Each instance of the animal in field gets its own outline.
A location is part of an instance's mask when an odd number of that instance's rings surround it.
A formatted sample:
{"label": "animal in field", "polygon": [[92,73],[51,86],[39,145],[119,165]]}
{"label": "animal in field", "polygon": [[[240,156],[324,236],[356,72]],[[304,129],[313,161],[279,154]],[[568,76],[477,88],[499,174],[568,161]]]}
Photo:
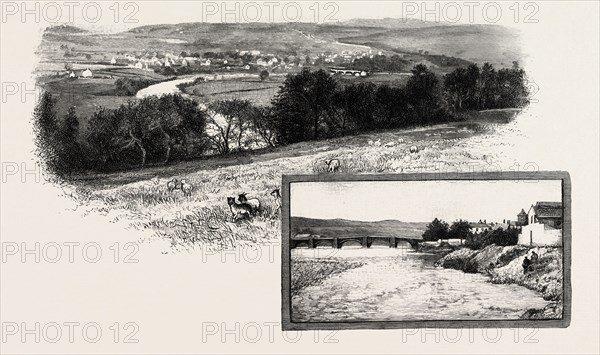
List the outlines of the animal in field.
{"label": "animal in field", "polygon": [[183,193],[184,196],[191,196],[192,190],[194,189],[193,185],[188,182],[187,181],[186,179],[182,179],[180,184],[180,188]]}
{"label": "animal in field", "polygon": [[389,148],[393,147],[397,144],[394,142],[389,142],[385,144],[384,143],[384,147]]}
{"label": "animal in field", "polygon": [[328,167],[327,171],[330,173],[334,174],[335,173],[339,170],[341,164],[339,159],[331,159],[327,160],[324,160]]}
{"label": "animal in field", "polygon": [[398,140],[399,143],[404,143],[404,139],[400,138]]}
{"label": "animal in field", "polygon": [[270,193],[273,198],[278,209],[281,208],[281,198],[280,189],[278,188],[276,188]]}
{"label": "animal in field", "polygon": [[247,204],[251,206],[254,212],[259,210],[261,205],[260,200],[256,198],[254,198],[248,199],[246,195],[248,194],[244,192],[240,194],[239,193],[238,198],[239,202]]}
{"label": "animal in field", "polygon": [[372,144],[377,147],[381,146],[381,139],[379,139]]}
{"label": "animal in field", "polygon": [[178,189],[181,189],[181,182],[180,182],[175,178],[167,182],[167,188],[170,193]]}
{"label": "animal in field", "polygon": [[246,203],[237,203],[234,197],[227,197],[227,201],[234,220],[237,220],[243,218],[250,218],[253,212],[252,206]]}
{"label": "animal in field", "polygon": [[413,146],[410,147],[410,152],[411,154],[418,153],[419,150],[418,147],[413,145]]}

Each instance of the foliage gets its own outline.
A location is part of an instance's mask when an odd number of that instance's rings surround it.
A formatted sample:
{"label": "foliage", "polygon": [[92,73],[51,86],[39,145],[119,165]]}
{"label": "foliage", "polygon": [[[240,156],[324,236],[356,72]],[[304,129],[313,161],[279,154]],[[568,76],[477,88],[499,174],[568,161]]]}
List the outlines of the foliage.
{"label": "foliage", "polygon": [[[205,109],[199,108],[196,102],[178,95],[145,98],[111,111],[100,107],[88,120],[85,131],[80,132],[78,118],[74,108],[60,120],[54,111],[54,100],[50,94],[43,94],[34,114],[38,151],[50,169],[64,176],[74,172],[89,169],[102,171],[132,168],[213,154],[227,154],[234,151],[247,150],[350,135],[377,130],[427,125],[455,120],[464,115],[463,111],[507,107],[520,107],[528,103],[525,73],[516,63],[513,68],[496,70],[487,62],[481,68],[474,64],[464,68],[459,68],[442,78],[421,64],[414,67],[411,76],[404,87],[358,80],[350,81],[339,80],[323,70],[313,71],[304,68],[300,73],[288,75],[270,105],[265,107],[255,106],[249,101],[236,99],[213,102]],[[115,95],[131,95],[154,82],[150,80],[122,78],[116,81]],[[470,234],[465,222],[428,232],[437,239]],[[180,90],[201,83],[204,78],[199,78],[190,83],[179,85]],[[400,58],[386,58],[400,66]],[[260,76],[263,80],[269,72],[262,71]],[[174,69],[165,66],[162,71]]]}
{"label": "foliage", "polygon": [[148,97],[141,100],[137,103],[130,102],[116,110],[110,111],[102,108],[95,113],[90,120],[87,133],[88,154],[95,167],[101,170],[135,166],[144,167],[147,162],[169,162],[174,155],[178,158],[188,158],[191,153],[188,146],[188,142],[193,139],[198,140],[203,137],[206,120],[206,116],[192,100],[185,99],[178,95],[166,95],[159,97]]}
{"label": "foliage", "polygon": [[207,127],[207,137],[211,142],[213,147],[218,153],[223,154],[230,153],[232,144],[235,144],[237,150],[242,150],[245,146],[244,138],[251,121],[248,118],[248,113],[251,107],[250,101],[235,99],[231,100],[221,100],[211,103],[208,107],[210,112],[209,119],[209,124]]}
{"label": "foliage", "polygon": [[327,126],[325,122],[330,120],[334,110],[334,97],[337,87],[337,83],[329,74],[322,70],[312,72],[306,69],[296,75],[288,75],[272,103],[274,114],[276,118],[275,128],[281,145],[328,137]]}
{"label": "foliage", "polygon": [[445,76],[444,81],[446,98],[450,106],[456,111],[471,110],[523,107],[529,103],[527,86],[525,73],[516,63],[512,69],[501,69],[496,71],[491,64],[486,63],[480,68],[475,64],[470,65],[466,68],[458,68]]}
{"label": "foliage", "polygon": [[518,241],[519,230],[514,228],[509,229],[505,230],[501,228],[500,228],[482,233],[476,235],[470,234],[467,238],[465,242],[465,246],[472,249],[481,249],[493,244],[500,246],[516,245]]}
{"label": "foliage", "polygon": [[431,223],[427,225],[425,232],[423,234],[423,241],[436,241],[440,239],[448,239],[449,231],[449,227],[447,223],[437,218],[435,218]]}
{"label": "foliage", "polygon": [[156,83],[156,80],[141,79],[119,78],[115,83],[116,89],[110,94],[118,96],[135,96],[138,91]]}
{"label": "foliage", "polygon": [[262,70],[259,75],[260,80],[262,81],[266,80],[269,76],[269,72],[266,70]]}
{"label": "foliage", "polygon": [[466,221],[461,220],[453,222],[449,229],[448,235],[449,239],[465,239],[471,235],[471,227],[469,223]]}

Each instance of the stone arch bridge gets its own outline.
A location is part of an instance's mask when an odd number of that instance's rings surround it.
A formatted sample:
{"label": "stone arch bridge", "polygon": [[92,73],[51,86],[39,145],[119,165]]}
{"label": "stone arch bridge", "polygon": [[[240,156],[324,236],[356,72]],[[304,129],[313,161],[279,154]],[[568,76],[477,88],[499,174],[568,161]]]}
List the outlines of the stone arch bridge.
{"label": "stone arch bridge", "polygon": [[301,246],[305,246],[309,248],[314,248],[325,245],[330,246],[333,248],[341,248],[345,243],[354,242],[359,244],[364,248],[370,248],[375,243],[382,245],[387,245],[391,248],[397,248],[399,243],[403,241],[410,243],[413,246],[423,239],[416,237],[381,236],[348,236],[334,237],[318,235],[296,234],[290,240],[290,248],[293,249]]}

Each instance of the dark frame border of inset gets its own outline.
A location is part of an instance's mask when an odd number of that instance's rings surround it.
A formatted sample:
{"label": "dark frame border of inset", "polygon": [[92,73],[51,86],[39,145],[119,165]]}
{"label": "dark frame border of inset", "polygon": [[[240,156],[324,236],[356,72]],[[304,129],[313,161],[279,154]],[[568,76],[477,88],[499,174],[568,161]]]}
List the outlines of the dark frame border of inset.
{"label": "dark frame border of inset", "polygon": [[[281,209],[282,223],[282,265],[281,269],[282,285],[282,327],[283,331],[294,330],[332,330],[355,329],[393,329],[416,328],[563,328],[570,326],[572,301],[571,278],[571,252],[572,248],[571,229],[571,184],[569,172],[557,171],[511,172],[455,173],[425,173],[403,174],[357,175],[283,175],[282,180],[282,205]],[[297,182],[402,181],[441,181],[444,180],[470,181],[479,180],[526,180],[530,181],[549,180],[562,180],[563,221],[562,225],[563,247],[563,318],[554,320],[452,320],[394,321],[357,321],[335,322],[292,322],[291,315],[291,279],[290,218],[290,184]]]}

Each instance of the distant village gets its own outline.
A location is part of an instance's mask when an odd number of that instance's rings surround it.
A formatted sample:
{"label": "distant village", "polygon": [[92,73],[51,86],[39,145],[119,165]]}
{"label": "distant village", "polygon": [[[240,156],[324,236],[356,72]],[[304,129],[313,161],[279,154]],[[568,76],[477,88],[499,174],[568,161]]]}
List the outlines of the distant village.
{"label": "distant village", "polygon": [[[167,68],[186,68],[191,71],[198,70],[221,70],[228,71],[275,70],[286,71],[315,65],[319,66],[329,66],[332,74],[359,76],[366,76],[370,74],[365,70],[353,70],[342,66],[355,62],[357,59],[383,57],[383,53],[379,51],[368,50],[364,51],[343,51],[339,53],[325,52],[309,55],[277,55],[270,53],[263,53],[258,50],[235,50],[237,51],[196,53],[190,54],[183,52],[176,54],[169,52],[155,52],[135,53],[119,52],[110,58],[110,65],[118,66],[147,71],[158,72]],[[68,70],[70,78],[92,78],[94,74],[91,69],[87,68],[83,70]]]}

